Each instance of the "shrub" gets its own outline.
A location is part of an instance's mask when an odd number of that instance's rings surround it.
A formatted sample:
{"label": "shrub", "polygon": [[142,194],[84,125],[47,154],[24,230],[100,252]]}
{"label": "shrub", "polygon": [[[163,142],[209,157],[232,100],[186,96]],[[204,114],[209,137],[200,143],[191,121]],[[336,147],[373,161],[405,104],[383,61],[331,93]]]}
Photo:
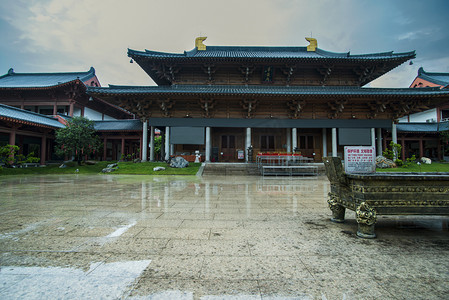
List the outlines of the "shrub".
{"label": "shrub", "polygon": [[8,143],[8,145],[1,147],[0,148],[0,155],[4,162],[7,167],[11,167],[14,165],[15,159],[15,154],[19,151],[19,147],[15,145],[9,145]]}
{"label": "shrub", "polygon": [[391,149],[387,148],[382,152],[383,156],[390,160],[399,159],[401,153],[402,147],[400,144],[396,144],[392,141],[389,146],[390,148]]}

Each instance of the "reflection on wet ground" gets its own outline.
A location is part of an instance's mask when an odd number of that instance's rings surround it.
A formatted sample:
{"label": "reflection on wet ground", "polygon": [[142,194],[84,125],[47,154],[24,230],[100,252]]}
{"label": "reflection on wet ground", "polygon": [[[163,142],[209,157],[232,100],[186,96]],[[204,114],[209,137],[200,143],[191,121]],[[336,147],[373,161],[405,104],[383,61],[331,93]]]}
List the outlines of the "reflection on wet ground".
{"label": "reflection on wet ground", "polygon": [[9,299],[90,299],[354,299],[445,299],[449,293],[449,248],[448,217],[397,216],[380,216],[376,228],[377,240],[365,240],[355,237],[356,224],[353,212],[347,211],[345,224],[331,223],[326,200],[330,185],[324,177],[313,178],[271,179],[255,177],[212,177],[90,176],[5,177],[0,178],[0,298]]}

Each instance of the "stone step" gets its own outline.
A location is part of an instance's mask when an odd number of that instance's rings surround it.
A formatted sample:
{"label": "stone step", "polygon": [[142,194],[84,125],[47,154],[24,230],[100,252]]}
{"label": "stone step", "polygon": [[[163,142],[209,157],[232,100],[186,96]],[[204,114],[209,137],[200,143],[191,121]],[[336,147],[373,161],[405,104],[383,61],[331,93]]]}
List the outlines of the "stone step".
{"label": "stone step", "polygon": [[258,167],[253,164],[243,164],[221,163],[211,163],[206,165],[202,176],[213,175],[247,176],[250,175],[259,175]]}
{"label": "stone step", "polygon": [[[203,172],[203,176],[215,175],[230,176],[261,176],[260,172],[256,164],[252,163],[253,164],[246,164],[240,163],[236,164],[232,163],[210,163],[206,164]],[[320,163],[312,164],[318,166],[318,174],[324,174],[324,164]]]}

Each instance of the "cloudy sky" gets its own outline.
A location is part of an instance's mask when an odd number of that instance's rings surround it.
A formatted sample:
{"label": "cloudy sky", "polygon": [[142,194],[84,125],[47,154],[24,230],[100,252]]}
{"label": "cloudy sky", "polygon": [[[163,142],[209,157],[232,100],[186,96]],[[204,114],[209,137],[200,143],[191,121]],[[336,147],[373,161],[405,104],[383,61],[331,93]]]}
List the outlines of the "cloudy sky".
{"label": "cloudy sky", "polygon": [[11,66],[17,72],[63,72],[86,71],[93,66],[102,85],[114,84],[135,85],[154,85],[151,80],[136,63],[130,65],[127,55],[127,48],[138,50],[146,49],[170,52],[180,52],[193,49],[195,36],[207,36],[206,45],[257,45],[280,46],[305,46],[309,43],[303,38],[311,35],[318,40],[318,47],[324,50],[357,54],[392,51],[401,52],[416,50],[417,58],[413,60],[413,65],[405,64],[372,83],[372,87],[407,87],[415,77],[420,66],[430,72],[449,72],[449,1],[441,0],[271,0],[106,0],[0,0],[0,74],[5,74]]}

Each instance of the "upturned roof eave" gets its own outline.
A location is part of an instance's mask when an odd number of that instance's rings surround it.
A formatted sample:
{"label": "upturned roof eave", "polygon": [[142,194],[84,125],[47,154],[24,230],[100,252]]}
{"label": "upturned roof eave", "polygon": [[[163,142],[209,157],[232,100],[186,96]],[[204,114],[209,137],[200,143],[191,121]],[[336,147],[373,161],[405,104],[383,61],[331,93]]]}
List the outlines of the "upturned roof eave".
{"label": "upturned roof eave", "polygon": [[433,77],[427,74],[422,73],[416,77],[419,78],[441,86],[446,87],[449,83],[449,74],[448,77],[448,81],[444,81]]}
{"label": "upturned roof eave", "polygon": [[77,83],[85,89],[87,88],[86,86],[81,79],[76,79],[74,80],[73,80],[55,85],[45,86],[29,87],[23,86],[25,87],[0,87],[0,90],[49,90],[59,88],[63,88],[72,84],[76,84]]}

